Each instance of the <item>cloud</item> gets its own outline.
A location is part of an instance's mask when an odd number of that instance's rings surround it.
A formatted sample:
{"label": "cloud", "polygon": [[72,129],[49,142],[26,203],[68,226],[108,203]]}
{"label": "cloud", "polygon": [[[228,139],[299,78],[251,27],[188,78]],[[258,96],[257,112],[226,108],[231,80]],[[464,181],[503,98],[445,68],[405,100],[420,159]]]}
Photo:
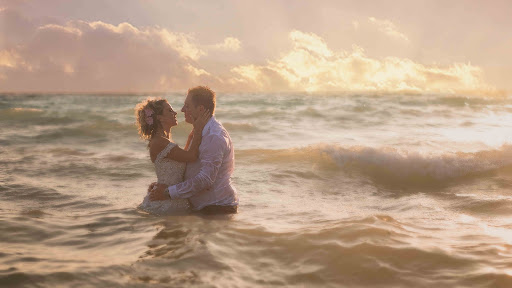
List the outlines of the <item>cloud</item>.
{"label": "cloud", "polygon": [[3,8],[4,9],[14,7],[18,7],[23,5],[28,1],[26,0],[0,0],[0,10],[2,6]]}
{"label": "cloud", "polygon": [[11,51],[3,50],[5,51],[0,51],[0,67],[14,68],[18,66],[20,62],[19,59],[20,58],[19,55],[14,52],[9,52]]}
{"label": "cloud", "polygon": [[[305,33],[295,30],[290,33],[289,36],[292,41],[294,45],[294,50],[299,51],[307,51],[307,52],[315,55],[329,57],[333,55],[331,51],[324,40],[318,36],[312,33]],[[292,58],[288,60],[293,60]]]}
{"label": "cloud", "polygon": [[[269,59],[257,62],[242,57],[241,45],[241,41],[233,37],[226,37],[217,45],[202,45],[190,34],[177,32],[155,26],[138,27],[126,22],[115,25],[100,21],[91,22],[78,20],[62,23],[35,21],[26,18],[15,10],[8,8],[0,11],[0,33],[0,91],[50,91],[57,92],[78,91],[83,92],[106,91],[158,91],[183,90],[199,84],[208,85],[219,90],[251,91],[383,91],[450,92],[493,89],[482,78],[483,71],[480,67],[464,63],[453,63],[449,65],[426,65],[407,58],[393,57],[376,58],[367,55],[364,49],[356,45],[347,51],[334,51],[323,38],[315,34],[295,30],[288,33],[288,41],[292,44],[290,49]],[[363,30],[365,22],[353,25]],[[382,27],[395,28],[388,23]],[[384,23],[376,18],[374,23]],[[383,31],[396,31],[396,29],[388,29]]]}
{"label": "cloud", "polygon": [[364,49],[354,45],[351,51],[333,52],[322,38],[314,34],[297,31],[293,31],[288,35],[293,44],[293,48],[276,60],[268,61],[266,65],[243,65],[235,67],[231,71],[235,76],[233,81],[244,84],[255,89],[266,90],[271,79],[281,84],[281,89],[314,91],[385,91],[389,92],[402,91],[429,92],[451,92],[477,90],[491,90],[493,89],[482,80],[482,70],[478,67],[470,64],[456,63],[446,66],[426,65],[418,63],[406,58],[388,57],[381,59],[372,58],[366,55]]}
{"label": "cloud", "polygon": [[138,28],[128,23],[122,23],[115,25],[99,21],[91,22],[76,20],[63,24],[47,23],[39,26],[10,8],[0,12],[0,22],[4,24],[10,33],[3,33],[3,44],[0,48],[0,90],[6,91],[157,91],[185,89],[198,83],[218,83],[217,79],[199,66],[198,59],[207,54],[191,35],[171,31],[157,27],[148,27]]}
{"label": "cloud", "polygon": [[214,47],[212,48],[217,49],[223,50],[238,51],[241,47],[241,42],[239,39],[232,37],[226,37],[223,42],[212,46]]}
{"label": "cloud", "polygon": [[394,38],[403,40],[404,41],[409,42],[409,41],[408,37],[404,34],[398,31],[397,27],[391,21],[387,20],[385,20],[377,19],[373,17],[369,17],[368,19],[370,23],[371,23],[377,26],[379,30],[380,31]]}
{"label": "cloud", "polygon": [[203,69],[200,69],[193,66],[189,64],[190,65],[186,66],[186,69],[193,73],[193,74],[197,76],[206,75],[211,75],[211,74]]}

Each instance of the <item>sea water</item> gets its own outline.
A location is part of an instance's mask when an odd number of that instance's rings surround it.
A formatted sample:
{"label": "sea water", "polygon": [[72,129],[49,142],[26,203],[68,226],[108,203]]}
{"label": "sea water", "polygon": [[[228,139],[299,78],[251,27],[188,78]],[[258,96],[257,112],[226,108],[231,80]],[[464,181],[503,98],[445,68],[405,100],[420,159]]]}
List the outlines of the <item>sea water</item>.
{"label": "sea water", "polygon": [[[230,94],[218,93],[216,117],[228,130],[235,146],[236,160],[234,180],[240,199],[239,213],[229,217],[201,217],[196,215],[158,216],[136,210],[156,176],[145,143],[137,137],[133,107],[148,96],[163,97],[177,110],[181,109],[185,93],[171,93],[156,95],[80,95],[0,94],[0,287],[270,287],[512,287],[512,99],[439,95],[319,93]],[[191,127],[180,112],[178,125],[171,130],[174,141],[183,147]]]}

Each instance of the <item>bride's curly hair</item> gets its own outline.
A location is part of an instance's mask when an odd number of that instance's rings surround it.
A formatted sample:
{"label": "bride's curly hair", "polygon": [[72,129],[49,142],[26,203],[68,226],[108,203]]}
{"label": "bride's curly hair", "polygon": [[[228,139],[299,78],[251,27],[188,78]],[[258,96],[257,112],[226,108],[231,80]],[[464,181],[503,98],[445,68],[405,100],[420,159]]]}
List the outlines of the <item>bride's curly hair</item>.
{"label": "bride's curly hair", "polygon": [[160,98],[152,99],[154,98],[149,98],[135,105],[135,114],[138,131],[140,138],[146,140],[150,140],[155,134],[160,124],[157,118],[157,115],[162,115],[165,103],[168,103],[167,100]]}

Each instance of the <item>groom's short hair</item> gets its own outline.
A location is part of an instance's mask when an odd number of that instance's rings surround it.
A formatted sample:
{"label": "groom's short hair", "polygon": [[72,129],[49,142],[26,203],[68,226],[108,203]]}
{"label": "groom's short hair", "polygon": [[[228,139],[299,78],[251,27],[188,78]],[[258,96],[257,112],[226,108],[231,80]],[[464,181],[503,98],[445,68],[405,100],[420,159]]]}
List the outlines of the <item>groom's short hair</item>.
{"label": "groom's short hair", "polygon": [[193,103],[196,107],[202,105],[203,105],[205,109],[209,110],[213,116],[216,104],[216,95],[214,91],[208,87],[206,86],[196,86],[198,87],[191,88],[188,90],[188,94],[191,98]]}

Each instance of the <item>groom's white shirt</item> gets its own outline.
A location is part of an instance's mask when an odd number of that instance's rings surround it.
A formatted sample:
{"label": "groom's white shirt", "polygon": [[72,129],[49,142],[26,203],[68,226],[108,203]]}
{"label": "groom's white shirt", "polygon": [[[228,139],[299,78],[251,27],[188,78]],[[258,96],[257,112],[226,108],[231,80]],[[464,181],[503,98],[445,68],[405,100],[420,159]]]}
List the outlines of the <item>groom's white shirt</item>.
{"label": "groom's white shirt", "polygon": [[173,186],[169,186],[168,190],[171,198],[188,198],[194,210],[199,210],[206,206],[211,205],[233,206],[238,205],[238,198],[236,190],[232,184],[231,176],[234,170],[234,148],[230,137],[228,133],[221,124],[213,115],[204,128],[202,134],[202,141],[199,148],[199,158],[196,162],[187,163],[185,175],[185,181]]}

